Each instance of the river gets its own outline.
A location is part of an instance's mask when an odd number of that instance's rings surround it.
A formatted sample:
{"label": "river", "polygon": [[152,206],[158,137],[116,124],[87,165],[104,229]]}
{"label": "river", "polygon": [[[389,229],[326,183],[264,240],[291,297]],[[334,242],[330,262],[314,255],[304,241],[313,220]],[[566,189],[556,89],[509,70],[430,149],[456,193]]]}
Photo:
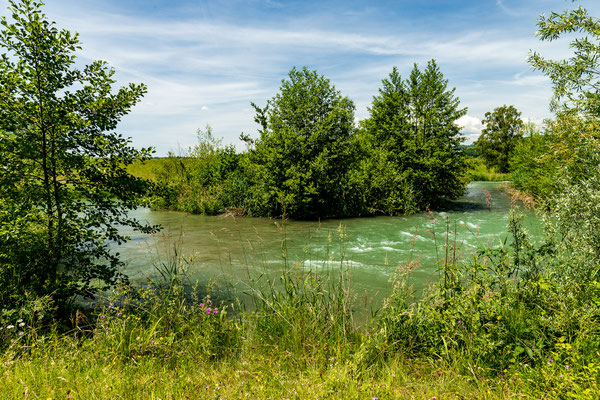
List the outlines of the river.
{"label": "river", "polygon": [[[417,266],[410,276],[416,292],[438,278],[437,260],[444,261],[447,226],[450,232],[448,239],[452,246],[457,248],[457,257],[468,260],[476,250],[486,246],[501,246],[507,236],[507,216],[511,207],[511,197],[501,189],[500,183],[486,182],[471,182],[464,195],[443,211],[398,217],[380,217],[302,221],[259,218],[191,215],[178,212],[138,209],[132,214],[140,220],[162,225],[164,230],[153,237],[125,230],[132,240],[116,249],[126,263],[125,273],[135,282],[139,282],[156,273],[153,263],[167,260],[167,255],[176,245],[180,253],[192,258],[187,270],[190,279],[205,282],[211,279],[229,282],[238,287],[261,275],[277,276],[285,266],[308,270],[335,270],[342,264],[350,270],[353,289],[359,297],[376,302],[389,293],[397,267],[413,260]],[[526,216],[525,227],[537,237],[541,228],[532,211],[523,210]]]}

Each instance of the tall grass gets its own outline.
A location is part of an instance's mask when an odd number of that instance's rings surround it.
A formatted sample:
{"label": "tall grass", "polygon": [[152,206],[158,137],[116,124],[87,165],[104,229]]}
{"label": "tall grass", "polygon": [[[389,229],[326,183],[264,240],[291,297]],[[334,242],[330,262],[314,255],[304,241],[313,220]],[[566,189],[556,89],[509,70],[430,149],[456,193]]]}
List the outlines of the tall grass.
{"label": "tall grass", "polygon": [[502,173],[497,171],[493,168],[489,168],[485,165],[484,160],[480,158],[476,158],[472,157],[468,161],[469,168],[467,172],[467,177],[468,181],[493,181],[498,182],[503,181],[507,181],[511,179],[511,175],[508,173]]}

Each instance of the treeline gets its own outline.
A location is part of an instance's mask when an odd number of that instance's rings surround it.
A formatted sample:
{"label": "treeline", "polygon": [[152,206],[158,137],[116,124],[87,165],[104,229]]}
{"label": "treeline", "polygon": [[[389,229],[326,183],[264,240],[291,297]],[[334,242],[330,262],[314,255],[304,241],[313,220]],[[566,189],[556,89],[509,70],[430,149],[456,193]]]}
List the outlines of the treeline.
{"label": "treeline", "polygon": [[479,159],[489,170],[507,174],[513,186],[526,194],[531,196],[540,204],[546,204],[554,197],[560,194],[566,187],[591,177],[595,172],[597,145],[599,134],[598,118],[600,115],[597,111],[587,110],[581,102],[575,102],[558,107],[554,105],[556,113],[555,119],[547,119],[541,127],[530,122],[524,123],[515,107],[506,105],[495,109],[487,114],[483,122],[486,126],[475,143],[474,150]]}
{"label": "treeline", "polygon": [[383,82],[369,109],[370,117],[355,124],[354,103],[338,91],[327,78],[306,68],[290,70],[287,80],[283,80],[279,92],[262,107],[252,103],[259,128],[257,139],[241,134],[248,147],[247,152],[237,153],[233,146],[224,146],[212,134],[210,128],[198,131],[198,143],[183,154],[169,156],[154,173],[164,189],[154,200],[153,206],[209,215],[226,212],[256,216],[283,216],[297,218],[341,217],[379,214],[396,215],[416,212],[462,195],[465,187],[466,157],[460,146],[462,140],[456,120],[466,113],[435,62],[431,60],[423,70],[416,65],[405,80],[395,68]]}

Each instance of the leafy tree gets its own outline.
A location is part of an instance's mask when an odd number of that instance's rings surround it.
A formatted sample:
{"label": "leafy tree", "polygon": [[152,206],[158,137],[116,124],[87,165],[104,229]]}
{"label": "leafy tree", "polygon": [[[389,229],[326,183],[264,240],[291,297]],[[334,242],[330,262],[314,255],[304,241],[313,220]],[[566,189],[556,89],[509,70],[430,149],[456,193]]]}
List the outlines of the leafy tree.
{"label": "leafy tree", "polygon": [[[561,60],[544,59],[538,52],[531,52],[528,60],[534,68],[543,72],[552,80],[554,92],[551,102],[551,109],[556,112],[556,119],[547,121],[543,141],[545,154],[540,154],[536,159],[539,171],[547,177],[536,186],[533,194],[540,193],[540,197],[549,199],[556,196],[562,196],[561,189],[567,181],[566,190],[592,178],[595,171],[588,167],[591,163],[585,160],[594,159],[600,148],[600,71],[598,54],[600,54],[600,20],[589,15],[585,8],[579,7],[574,10],[568,10],[561,13],[551,13],[549,17],[541,16],[538,20],[538,35],[542,41],[554,41],[567,35],[571,37],[579,33],[585,36],[571,40],[570,46],[574,51],[570,58]],[[524,171],[524,166],[521,162],[519,170]]]}
{"label": "leafy tree", "polygon": [[422,72],[416,64],[407,80],[402,80],[397,68],[393,69],[388,78],[382,81],[383,86],[373,100],[369,118],[362,123],[362,132],[369,156],[362,163],[361,168],[367,206],[371,211],[392,214],[411,212],[439,204],[443,198],[456,198],[464,192],[465,184],[463,177],[466,167],[466,161],[460,146],[462,139],[455,121],[466,113],[466,108],[459,108],[459,100],[454,94],[454,89],[448,90],[448,84],[435,61],[431,60]]}
{"label": "leafy tree", "polygon": [[542,41],[555,41],[565,34],[582,33],[586,36],[572,40],[570,46],[574,51],[573,56],[568,59],[555,61],[543,58],[538,52],[531,52],[528,60],[534,68],[545,73],[553,81],[554,95],[551,102],[551,108],[556,111],[575,112],[581,112],[599,118],[600,114],[600,69],[598,65],[598,56],[600,52],[600,20],[589,15],[586,9],[579,7],[574,10],[568,10],[562,13],[552,12],[549,17],[541,16],[538,20],[538,35]]}
{"label": "leafy tree", "polygon": [[152,228],[128,217],[128,211],[138,206],[149,185],[146,181],[129,176],[125,168],[132,162],[149,156],[150,149],[137,150],[129,146],[129,140],[114,132],[118,122],[138,101],[146,91],[145,85],[133,85],[112,91],[114,71],[103,62],[96,61],[79,70],[75,65],[75,52],[80,48],[78,36],[57,28],[41,11],[42,3],[31,0],[11,0],[9,9],[12,15],[12,23],[3,16],[0,43],[5,51],[0,60],[0,156],[3,165],[0,171],[0,303],[7,307],[22,300],[25,292],[35,295],[50,294],[57,300],[66,300],[76,294],[89,295],[96,290],[115,283],[120,276],[118,269],[122,264],[117,255],[109,252],[109,243],[123,243],[127,238],[119,233],[118,225],[127,225],[144,232],[150,232]]}
{"label": "leafy tree", "polygon": [[495,108],[492,113],[486,111],[485,118],[481,121],[485,126],[480,136],[475,143],[478,151],[485,159],[489,167],[495,167],[501,172],[505,173],[509,171],[509,159],[513,150],[523,135],[523,128],[524,124],[520,117],[521,113],[513,106],[504,106]]}
{"label": "leafy tree", "polygon": [[559,164],[557,159],[551,157],[551,147],[554,139],[551,133],[542,131],[531,122],[524,125],[523,130],[523,138],[516,144],[509,161],[510,167],[512,184],[518,189],[526,191],[537,198],[545,197],[550,193],[557,188],[557,177],[559,169]]}
{"label": "leafy tree", "polygon": [[351,138],[353,133],[354,103],[339,93],[328,79],[305,67],[299,70],[294,68],[289,72],[288,79],[283,81],[279,92],[262,108],[252,104],[256,111],[255,121],[261,125],[260,137],[252,142],[247,136],[245,140],[253,145],[248,158],[248,167],[253,179],[252,196],[248,203],[248,211],[253,215],[285,216],[304,218],[347,215],[351,213],[349,203],[348,173],[354,160]]}

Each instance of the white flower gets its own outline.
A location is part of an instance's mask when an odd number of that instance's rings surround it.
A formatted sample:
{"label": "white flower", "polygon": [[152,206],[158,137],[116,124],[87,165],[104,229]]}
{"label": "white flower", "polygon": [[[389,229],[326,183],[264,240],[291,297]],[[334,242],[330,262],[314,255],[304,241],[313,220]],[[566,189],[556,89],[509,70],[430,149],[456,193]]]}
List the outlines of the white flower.
{"label": "white flower", "polygon": [[21,336],[25,333],[21,331],[17,334],[20,336]]}
{"label": "white flower", "polygon": [[8,325],[6,328],[7,330],[15,328],[14,327],[14,325]]}
{"label": "white flower", "polygon": [[24,327],[25,325],[25,323],[23,322],[21,322],[17,325],[20,327]]}
{"label": "white flower", "polygon": [[17,323],[22,323],[23,321],[24,320],[21,319],[17,320]]}

